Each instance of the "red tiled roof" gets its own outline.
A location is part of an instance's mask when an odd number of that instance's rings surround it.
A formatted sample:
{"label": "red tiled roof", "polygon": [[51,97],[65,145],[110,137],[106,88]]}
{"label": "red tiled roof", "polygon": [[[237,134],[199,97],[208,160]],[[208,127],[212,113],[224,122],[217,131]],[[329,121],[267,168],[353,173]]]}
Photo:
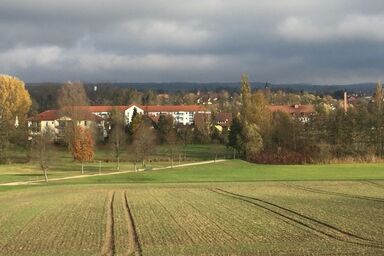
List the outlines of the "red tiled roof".
{"label": "red tiled roof", "polygon": [[47,110],[32,117],[28,118],[28,121],[48,121],[55,120],[59,118],[59,114],[57,110]]}
{"label": "red tiled roof", "polygon": [[81,110],[87,110],[87,111],[95,113],[96,112],[110,112],[114,109],[121,110],[119,111],[124,111],[129,108],[133,106],[135,106],[139,108],[143,108],[140,105],[136,104],[130,104],[132,105],[124,106],[126,105],[116,106],[109,106],[105,105],[99,106],[79,106],[77,107]]}
{"label": "red tiled roof", "polygon": [[[136,104],[130,104],[132,105],[124,106],[77,106],[75,107],[77,110],[84,111],[86,120],[93,120],[100,121],[104,119],[92,113],[103,112],[110,112],[114,109],[119,109],[117,110],[124,111],[133,106],[143,109],[146,112],[177,112],[182,111],[189,112],[208,111],[204,106],[194,105],[155,105],[143,106]],[[38,121],[55,120],[63,116],[58,110],[48,110],[39,114],[28,119],[30,121]]]}
{"label": "red tiled roof", "polygon": [[97,122],[105,120],[103,118],[95,114],[88,112],[87,114],[86,112],[82,119],[85,120],[97,121]]}
{"label": "red tiled roof", "polygon": [[[64,116],[64,114],[57,110],[48,110],[29,118],[28,121],[53,121],[58,119]],[[101,121],[104,119],[102,118],[89,112],[85,113],[84,112],[83,120]]]}
{"label": "red tiled roof", "polygon": [[309,104],[305,105],[272,105],[268,106],[268,109],[272,112],[277,112],[279,111],[291,114],[297,113],[295,114],[303,113],[307,113],[307,114],[316,112],[315,111],[315,109],[313,105]]}
{"label": "red tiled roof", "polygon": [[188,112],[207,111],[207,110],[204,106],[196,105],[149,105],[147,106],[142,106],[142,109],[146,112],[178,112],[183,111]]}

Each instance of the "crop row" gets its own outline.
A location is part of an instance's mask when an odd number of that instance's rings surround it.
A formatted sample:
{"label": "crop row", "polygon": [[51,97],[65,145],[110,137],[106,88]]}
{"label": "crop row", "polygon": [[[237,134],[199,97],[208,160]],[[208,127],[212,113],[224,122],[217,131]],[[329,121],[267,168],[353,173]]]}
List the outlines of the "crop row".
{"label": "crop row", "polygon": [[[21,255],[70,254],[80,252],[85,255],[91,255],[98,252],[101,245],[102,235],[104,231],[104,213],[103,209],[104,201],[104,197],[94,193],[84,193],[78,194],[72,193],[68,193],[69,195],[60,194],[60,197],[55,200],[49,200],[42,202],[31,203],[31,206],[34,211],[29,211],[29,217],[19,225],[12,227],[12,218],[8,219],[11,222],[3,221],[11,232],[7,235],[2,233],[2,241],[5,241],[0,250],[0,255]],[[52,194],[51,198],[56,198]],[[19,216],[15,216],[20,220]],[[39,201],[39,198],[34,199]]]}

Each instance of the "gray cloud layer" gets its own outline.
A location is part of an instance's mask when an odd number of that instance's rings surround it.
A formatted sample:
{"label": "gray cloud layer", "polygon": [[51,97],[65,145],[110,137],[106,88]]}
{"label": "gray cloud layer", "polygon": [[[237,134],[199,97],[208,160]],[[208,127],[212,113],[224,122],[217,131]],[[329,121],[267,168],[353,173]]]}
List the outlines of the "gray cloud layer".
{"label": "gray cloud layer", "polygon": [[57,81],[74,80],[97,81],[237,81],[242,73],[249,73],[251,80],[278,82],[344,83],[374,81],[382,77],[384,65],[384,2],[380,0],[271,0],[267,1],[253,0],[195,0],[191,1],[173,0],[148,0],[144,1],[120,0],[21,0],[0,0],[0,72],[16,75],[27,81]]}

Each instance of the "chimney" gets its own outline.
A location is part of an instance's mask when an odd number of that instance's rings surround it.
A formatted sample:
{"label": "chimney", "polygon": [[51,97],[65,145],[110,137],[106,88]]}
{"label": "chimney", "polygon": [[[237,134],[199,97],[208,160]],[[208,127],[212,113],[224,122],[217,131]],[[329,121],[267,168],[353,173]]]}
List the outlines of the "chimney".
{"label": "chimney", "polygon": [[344,100],[343,104],[344,108],[344,112],[347,112],[348,106],[347,92],[345,89],[344,94]]}
{"label": "chimney", "polygon": [[268,102],[270,102],[271,92],[271,87],[270,89],[269,84],[270,83],[266,82],[264,90],[264,94]]}

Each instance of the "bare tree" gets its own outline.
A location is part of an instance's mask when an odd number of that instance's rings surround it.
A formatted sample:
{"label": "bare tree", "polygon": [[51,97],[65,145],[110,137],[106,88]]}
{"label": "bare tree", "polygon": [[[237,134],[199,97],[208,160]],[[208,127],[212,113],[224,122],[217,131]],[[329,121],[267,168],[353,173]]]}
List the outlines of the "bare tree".
{"label": "bare tree", "polygon": [[178,135],[181,141],[183,147],[184,155],[183,157],[185,162],[187,155],[187,146],[192,142],[193,136],[193,132],[191,127],[189,126],[185,126],[178,129]]}
{"label": "bare tree", "polygon": [[156,148],[156,134],[153,128],[145,123],[146,122],[141,122],[140,126],[139,127],[133,135],[133,140],[131,145],[130,146],[130,151],[134,158],[135,169],[136,171],[136,165],[138,161],[141,161],[143,169],[145,166],[145,160],[147,160],[148,156],[154,152]]}
{"label": "bare tree", "polygon": [[48,171],[51,165],[51,164],[54,160],[55,153],[54,152],[53,145],[54,131],[48,128],[49,129],[44,129],[40,134],[35,136],[32,141],[32,153],[38,161],[40,167],[43,172],[45,179],[46,182],[48,182]]}
{"label": "bare tree", "polygon": [[113,109],[110,120],[112,129],[109,138],[109,143],[111,144],[116,161],[117,165],[115,169],[120,170],[120,161],[121,149],[122,145],[126,142],[125,125],[125,118],[124,113],[116,109]]}
{"label": "bare tree", "polygon": [[174,157],[175,153],[178,143],[178,138],[174,129],[170,129],[172,130],[169,130],[166,139],[166,143],[168,146],[170,151],[171,167],[172,168],[173,168],[174,162]]}
{"label": "bare tree", "polygon": [[219,140],[217,139],[213,139],[211,145],[211,150],[214,156],[214,161],[215,163],[218,157],[219,152],[220,154],[221,145]]}
{"label": "bare tree", "polygon": [[171,167],[173,168],[175,150],[177,146],[178,142],[178,138],[174,127],[174,121],[172,116],[170,115],[163,115],[159,117],[158,128],[158,133],[160,141],[160,142],[165,144],[169,147],[171,163]]}

